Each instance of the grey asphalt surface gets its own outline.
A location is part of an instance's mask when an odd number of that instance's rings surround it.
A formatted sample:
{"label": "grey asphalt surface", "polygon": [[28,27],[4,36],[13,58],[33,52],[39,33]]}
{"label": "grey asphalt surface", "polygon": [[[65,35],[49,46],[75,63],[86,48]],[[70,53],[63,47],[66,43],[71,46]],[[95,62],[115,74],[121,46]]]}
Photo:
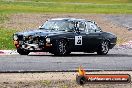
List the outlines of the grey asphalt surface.
{"label": "grey asphalt surface", "polygon": [[27,56],[15,55],[5,55],[0,56],[0,71],[64,71],[77,70],[77,68],[81,65],[87,70],[132,70],[132,49],[118,49],[116,48],[109,51],[108,55],[106,55],[100,56],[95,54],[81,53],[73,53],[69,56],[60,57],[51,55],[52,54],[40,55],[35,55],[31,54]]}

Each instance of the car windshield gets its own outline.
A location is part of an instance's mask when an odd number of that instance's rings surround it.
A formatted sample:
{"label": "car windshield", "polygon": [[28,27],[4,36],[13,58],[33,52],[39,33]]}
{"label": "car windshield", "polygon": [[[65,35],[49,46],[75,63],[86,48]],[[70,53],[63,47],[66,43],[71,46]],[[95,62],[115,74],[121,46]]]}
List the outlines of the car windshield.
{"label": "car windshield", "polygon": [[74,22],[69,21],[55,20],[50,20],[52,21],[48,21],[43,24],[43,25],[39,28],[45,30],[49,30],[62,31],[74,31]]}

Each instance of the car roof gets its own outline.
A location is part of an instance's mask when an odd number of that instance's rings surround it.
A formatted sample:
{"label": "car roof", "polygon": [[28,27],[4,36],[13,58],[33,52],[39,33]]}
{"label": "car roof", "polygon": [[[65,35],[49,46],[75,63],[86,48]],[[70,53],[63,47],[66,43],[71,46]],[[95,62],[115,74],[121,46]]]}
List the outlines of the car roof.
{"label": "car roof", "polygon": [[[71,21],[88,21],[84,19],[71,18],[53,18],[49,20],[58,20]],[[92,20],[87,20],[90,21]]]}

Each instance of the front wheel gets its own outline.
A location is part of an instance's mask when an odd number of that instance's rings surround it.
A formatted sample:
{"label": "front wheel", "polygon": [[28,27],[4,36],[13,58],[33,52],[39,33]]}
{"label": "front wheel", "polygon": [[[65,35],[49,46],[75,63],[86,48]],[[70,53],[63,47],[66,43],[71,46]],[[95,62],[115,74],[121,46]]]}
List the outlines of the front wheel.
{"label": "front wheel", "polygon": [[97,53],[99,55],[106,55],[108,53],[109,49],[109,42],[107,41],[103,41],[98,48]]}
{"label": "front wheel", "polygon": [[17,52],[21,55],[28,55],[30,52],[26,50],[22,49],[17,49]]}
{"label": "front wheel", "polygon": [[60,55],[58,56],[66,55],[70,54],[70,51],[68,51],[68,45],[67,41],[62,39],[63,40],[58,41],[55,48],[56,50],[56,52],[54,52],[54,55]]}

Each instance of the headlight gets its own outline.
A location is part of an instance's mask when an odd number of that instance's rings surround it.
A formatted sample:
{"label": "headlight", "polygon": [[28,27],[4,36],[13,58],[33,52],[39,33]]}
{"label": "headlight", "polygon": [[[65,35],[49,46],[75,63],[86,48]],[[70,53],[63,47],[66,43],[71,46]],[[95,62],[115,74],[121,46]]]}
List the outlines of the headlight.
{"label": "headlight", "polygon": [[16,35],[14,35],[13,38],[14,40],[18,40],[18,36]]}
{"label": "headlight", "polygon": [[46,38],[46,43],[50,43],[50,38]]}

